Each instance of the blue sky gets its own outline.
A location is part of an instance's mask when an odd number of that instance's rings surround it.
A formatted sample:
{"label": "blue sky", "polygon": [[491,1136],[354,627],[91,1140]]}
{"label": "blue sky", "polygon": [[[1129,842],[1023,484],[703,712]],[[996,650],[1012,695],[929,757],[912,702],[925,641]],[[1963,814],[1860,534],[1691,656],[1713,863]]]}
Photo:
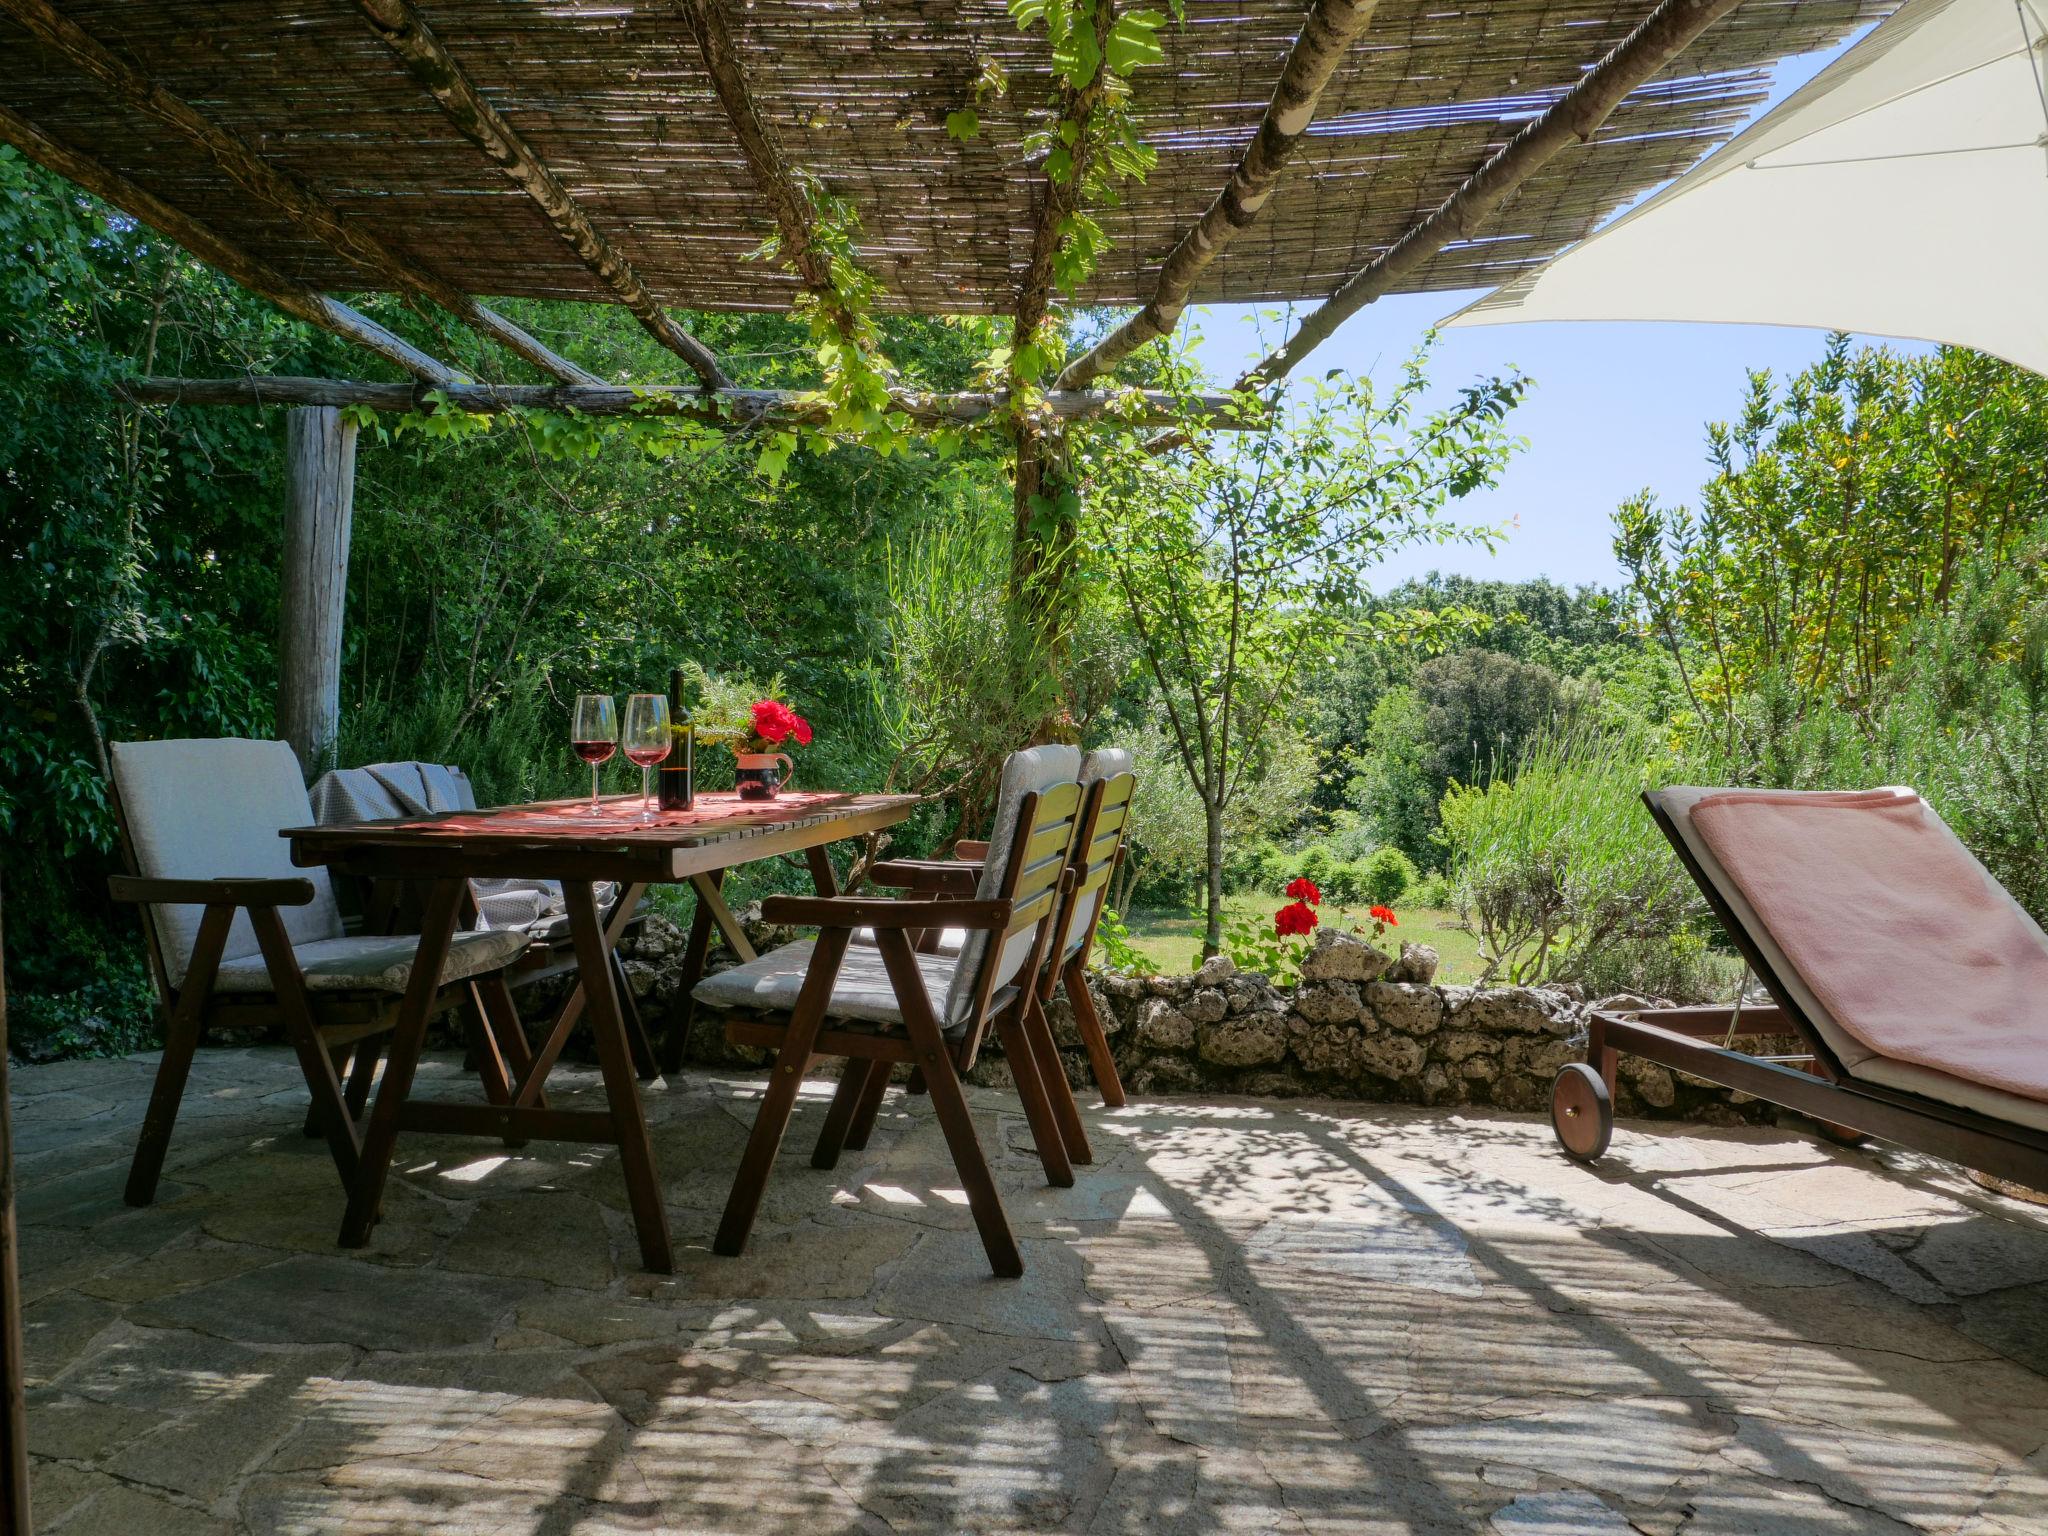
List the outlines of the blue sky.
{"label": "blue sky", "polygon": [[[1482,375],[1519,367],[1536,382],[1513,421],[1530,446],[1513,462],[1497,488],[1467,498],[1459,507],[1465,520],[1509,525],[1508,537],[1495,554],[1475,547],[1436,547],[1395,555],[1371,579],[1378,588],[1433,568],[1507,580],[1547,576],[1569,585],[1613,582],[1619,577],[1611,549],[1611,512],[1620,501],[1647,486],[1665,501],[1690,501],[1707,475],[1704,425],[1731,416],[1740,405],[1748,368],[1794,373],[1820,357],[1824,332],[1773,327],[1634,323],[1550,323],[1449,330],[1440,339],[1430,375],[1445,392]],[[1482,290],[1387,297],[1357,314],[1312,356],[1314,369],[1337,367],[1388,378],[1428,329]],[[1236,305],[1192,311],[1187,319],[1202,332],[1197,354],[1216,377],[1230,378],[1263,353],[1253,311]],[[1766,110],[1825,66],[1838,50],[1789,59],[1779,66]]]}

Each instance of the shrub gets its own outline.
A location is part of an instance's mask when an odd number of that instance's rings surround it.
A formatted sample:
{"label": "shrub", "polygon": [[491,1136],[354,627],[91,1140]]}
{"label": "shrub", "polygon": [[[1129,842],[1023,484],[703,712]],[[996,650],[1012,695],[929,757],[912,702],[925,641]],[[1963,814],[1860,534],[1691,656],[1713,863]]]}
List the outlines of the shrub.
{"label": "shrub", "polygon": [[1333,887],[1336,881],[1337,862],[1327,848],[1319,843],[1305,849],[1294,861],[1294,873],[1304,875],[1319,887],[1327,890]]}
{"label": "shrub", "polygon": [[1441,909],[1451,906],[1452,892],[1448,878],[1440,872],[1432,871],[1421,876],[1411,887],[1408,893],[1409,905],[1415,907]]}
{"label": "shrub", "polygon": [[1610,947],[1665,939],[1691,925],[1703,908],[1696,889],[1638,801],[1642,788],[1666,781],[1674,765],[1652,746],[1642,730],[1614,733],[1573,730],[1541,734],[1522,755],[1515,776],[1499,778],[1485,788],[1455,788],[1443,802],[1443,827],[1452,852],[1452,877],[1459,909],[1475,925],[1488,980],[1501,973],[1516,983],[1537,982],[1593,966]]}
{"label": "shrub", "polygon": [[1375,851],[1362,863],[1360,898],[1391,906],[1408,893],[1418,879],[1418,872],[1412,860],[1399,848],[1388,846]]}

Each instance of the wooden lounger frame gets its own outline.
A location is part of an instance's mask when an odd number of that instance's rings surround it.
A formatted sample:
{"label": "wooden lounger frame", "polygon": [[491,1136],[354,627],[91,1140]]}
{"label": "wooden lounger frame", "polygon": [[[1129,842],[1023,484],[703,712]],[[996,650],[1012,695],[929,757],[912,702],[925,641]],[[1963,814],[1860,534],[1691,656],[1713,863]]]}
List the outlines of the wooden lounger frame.
{"label": "wooden lounger frame", "polygon": [[[1619,1053],[1626,1052],[1816,1119],[1836,1140],[1873,1136],[2035,1189],[2048,1188],[2048,1133],[1859,1078],[1847,1071],[1791,994],[1778,972],[1700,865],[1669,814],[1647,793],[1643,801],[1739,952],[1774,1000],[1772,1004],[1598,1011],[1591,1016],[1586,1060],[1561,1069],[1553,1089],[1553,1125],[1566,1152],[1588,1163],[1604,1153],[1612,1124],[1612,1099]],[[1752,1056],[1719,1042],[1772,1036],[1799,1038],[1805,1050],[1786,1056]]]}

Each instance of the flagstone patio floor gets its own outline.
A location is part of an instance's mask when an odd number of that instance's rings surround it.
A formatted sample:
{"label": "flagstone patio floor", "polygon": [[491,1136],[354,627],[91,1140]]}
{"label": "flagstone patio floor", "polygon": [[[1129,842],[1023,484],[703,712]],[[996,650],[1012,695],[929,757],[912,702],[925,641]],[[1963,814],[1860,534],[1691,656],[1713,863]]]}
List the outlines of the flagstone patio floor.
{"label": "flagstone patio floor", "polygon": [[[721,1260],[707,1246],[755,1104],[755,1081],[693,1073],[647,1095],[680,1259],[673,1277],[641,1272],[611,1150],[407,1137],[372,1248],[336,1249],[341,1194],[323,1146],[299,1134],[306,1094],[282,1049],[203,1051],[156,1205],[124,1208],[121,1180],[155,1062],[147,1057],[16,1069],[33,1486],[38,1531],[158,1536],[224,1532],[1069,1532],[1940,1533],[2005,1536],[2048,1530],[2048,1213],[1981,1192],[1945,1166],[1896,1152],[1842,1151],[1788,1131],[1623,1126],[1599,1172],[1566,1161],[1539,1118],[1306,1101],[1160,1099],[1088,1114],[1098,1160],[1066,1191],[1044,1187],[1011,1096],[973,1095],[1029,1269],[1020,1282],[990,1279],[927,1102],[892,1092],[872,1146],[827,1174],[807,1166],[826,1092],[806,1092],[747,1256]],[[595,1098],[594,1072],[561,1069],[561,1103]],[[422,1088],[458,1089],[459,1062],[437,1058]]]}

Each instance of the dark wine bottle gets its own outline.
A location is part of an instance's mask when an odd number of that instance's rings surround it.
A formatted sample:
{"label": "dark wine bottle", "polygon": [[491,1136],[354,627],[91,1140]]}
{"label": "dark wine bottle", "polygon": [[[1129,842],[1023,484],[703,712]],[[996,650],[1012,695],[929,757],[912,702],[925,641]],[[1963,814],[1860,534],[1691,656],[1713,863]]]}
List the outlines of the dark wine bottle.
{"label": "dark wine bottle", "polygon": [[668,700],[672,741],[671,751],[661,764],[658,773],[658,804],[662,811],[688,811],[694,804],[694,724],[687,703],[687,675],[684,668],[672,669]]}

